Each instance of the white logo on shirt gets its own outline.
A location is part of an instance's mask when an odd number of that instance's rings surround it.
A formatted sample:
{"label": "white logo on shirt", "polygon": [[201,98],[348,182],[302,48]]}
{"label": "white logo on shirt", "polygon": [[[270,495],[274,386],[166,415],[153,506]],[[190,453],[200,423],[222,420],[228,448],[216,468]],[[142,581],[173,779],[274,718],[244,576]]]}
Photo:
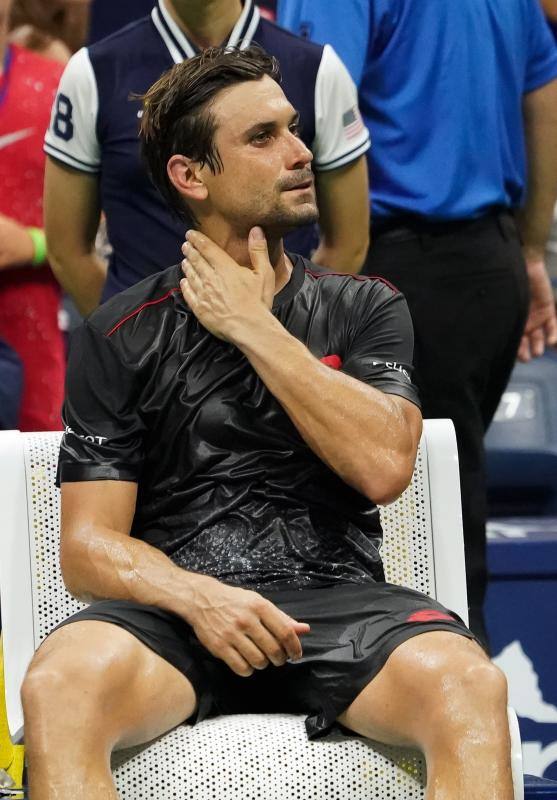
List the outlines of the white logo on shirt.
{"label": "white logo on shirt", "polygon": [[6,134],[0,136],[0,149],[2,149],[32,135],[35,131],[35,128],[29,128]]}
{"label": "white logo on shirt", "polygon": [[65,434],[72,434],[77,436],[82,439],[91,443],[95,443],[101,445],[106,441],[107,441],[107,437],[97,436],[93,435],[81,434],[76,433],[70,426],[65,426]]}
{"label": "white logo on shirt", "polygon": [[385,362],[373,361],[371,365],[376,366],[382,364],[388,369],[397,371],[401,373],[410,381],[410,376],[407,370],[401,365],[397,362]]}

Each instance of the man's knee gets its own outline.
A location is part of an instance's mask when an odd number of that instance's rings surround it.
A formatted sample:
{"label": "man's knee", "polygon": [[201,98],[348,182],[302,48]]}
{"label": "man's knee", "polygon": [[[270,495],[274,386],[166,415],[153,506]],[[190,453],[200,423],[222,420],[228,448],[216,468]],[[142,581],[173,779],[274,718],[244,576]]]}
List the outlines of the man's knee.
{"label": "man's knee", "polygon": [[53,722],[70,724],[74,716],[83,719],[83,715],[101,713],[101,704],[120,692],[125,686],[127,672],[126,664],[132,656],[133,640],[128,642],[125,637],[110,635],[113,631],[119,631],[113,626],[107,625],[107,635],[103,637],[100,630],[83,631],[83,626],[92,624],[86,622],[68,626],[60,629],[50,636],[35,655],[27,671],[21,690],[21,696],[26,726],[39,720],[46,725]]}
{"label": "man's knee", "polygon": [[458,722],[453,711],[469,709],[469,713],[477,717],[488,717],[507,708],[507,688],[506,679],[501,670],[488,660],[472,659],[448,660],[432,677],[433,688],[437,687],[437,692],[432,693],[432,705],[438,709],[439,714],[447,717],[449,721]]}
{"label": "man's knee", "polygon": [[[506,708],[507,704],[507,681],[502,671],[487,658],[474,643],[463,638],[458,642],[444,638],[419,650],[414,665],[412,680],[418,688],[419,704],[429,722],[428,727],[432,737],[460,737],[463,732],[483,731],[483,736],[496,735],[507,730]],[[450,637],[455,634],[446,634]]]}

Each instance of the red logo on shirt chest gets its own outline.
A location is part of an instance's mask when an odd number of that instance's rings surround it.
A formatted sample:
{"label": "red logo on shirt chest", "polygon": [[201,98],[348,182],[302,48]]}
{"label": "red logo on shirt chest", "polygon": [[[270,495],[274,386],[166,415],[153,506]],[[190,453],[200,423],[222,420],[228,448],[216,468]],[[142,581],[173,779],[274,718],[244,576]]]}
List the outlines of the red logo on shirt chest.
{"label": "red logo on shirt chest", "polygon": [[453,617],[436,609],[425,609],[427,610],[422,610],[411,613],[407,618],[407,622],[422,622],[443,621],[447,620],[453,622],[455,621]]}
{"label": "red logo on shirt chest", "polygon": [[337,355],[333,354],[331,355],[325,356],[320,359],[321,362],[330,367],[337,370],[342,367],[342,359]]}

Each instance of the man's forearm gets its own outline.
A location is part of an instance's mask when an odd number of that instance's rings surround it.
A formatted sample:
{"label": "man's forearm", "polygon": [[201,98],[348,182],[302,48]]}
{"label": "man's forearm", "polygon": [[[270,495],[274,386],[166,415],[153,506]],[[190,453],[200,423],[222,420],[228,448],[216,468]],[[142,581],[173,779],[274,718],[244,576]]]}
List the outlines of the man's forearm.
{"label": "man's forearm", "polygon": [[367,164],[365,155],[343,167],[334,170],[316,173],[315,177],[319,211],[320,243],[312,258],[313,262],[339,272],[355,273],[360,271],[365,260],[369,244],[369,200]]}
{"label": "man's forearm", "polygon": [[58,281],[63,288],[74,300],[79,311],[84,316],[90,314],[99,304],[106,277],[107,268],[105,262],[93,252],[70,258],[66,254],[62,257],[58,254],[49,252],[49,258],[52,269]]}
{"label": "man's forearm", "polygon": [[313,263],[326,267],[336,272],[350,274],[359,273],[362,268],[367,251],[367,247],[359,246],[359,242],[347,241],[336,244],[328,244],[322,238],[318,247],[313,254],[311,258]]}
{"label": "man's forearm", "polygon": [[106,265],[95,251],[95,241],[99,227],[101,206],[99,176],[78,171],[52,158],[47,156],[45,174],[44,208],[45,226],[50,263],[59,282],[75,301],[80,313],[86,316],[98,306],[106,276]]}
{"label": "man's forearm", "polygon": [[525,132],[527,155],[527,180],[525,204],[517,217],[527,260],[542,259],[552,222],[555,203],[557,198],[557,79],[539,89],[526,95],[523,102]]}
{"label": "man's forearm", "polygon": [[234,337],[235,344],[242,350],[269,390],[281,404],[310,448],[332,469],[349,484],[377,503],[389,502],[401,493],[411,478],[417,442],[399,405],[394,398],[318,361],[300,341],[289,334],[271,314],[253,330],[245,328]]}
{"label": "man's forearm", "polygon": [[0,269],[8,269],[31,265],[34,253],[34,246],[33,241],[27,229],[22,225],[8,217],[0,214]]}
{"label": "man's forearm", "polygon": [[194,587],[204,580],[211,580],[204,576],[188,572],[178,567],[163,553],[146,542],[97,525],[73,533],[67,545],[62,536],[61,559],[62,574],[69,592],[85,602],[104,599],[122,599],[155,606],[174,613],[186,619],[193,604]]}
{"label": "man's forearm", "polygon": [[185,257],[183,267],[186,276],[180,283],[185,301],[202,325],[213,334],[232,343],[244,353],[269,390],[283,407],[310,448],[347,483],[375,502],[388,503],[401,494],[411,479],[421,427],[421,414],[410,401],[383,393],[348,375],[331,369],[313,356],[303,343],[290,334],[270,312],[269,290],[272,281],[275,291],[284,284],[286,263],[284,253],[280,252],[274,258],[276,265],[273,271],[263,230],[256,226],[249,232],[248,245],[252,269],[245,269],[210,239],[197,231],[189,231],[183,250]]}
{"label": "man's forearm", "polygon": [[74,526],[67,536],[62,535],[61,566],[66,587],[75,596],[87,602],[105,599],[127,600],[153,606],[175,614],[190,625],[201,643],[214,656],[221,659],[237,674],[247,676],[271,662],[276,666],[284,664],[287,658],[298,659],[303,655],[299,636],[309,631],[309,626],[292,618],[255,592],[228,585],[210,576],[185,571],[173,564],[167,556],[147,543],[98,524],[81,522]]}

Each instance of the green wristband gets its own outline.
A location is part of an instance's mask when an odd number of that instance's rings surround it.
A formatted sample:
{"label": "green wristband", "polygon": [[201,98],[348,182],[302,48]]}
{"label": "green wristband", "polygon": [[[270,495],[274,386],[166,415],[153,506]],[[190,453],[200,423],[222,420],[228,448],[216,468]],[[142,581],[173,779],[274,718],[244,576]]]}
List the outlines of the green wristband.
{"label": "green wristband", "polygon": [[42,229],[34,227],[28,227],[27,230],[34,244],[34,255],[32,261],[32,265],[36,267],[40,266],[45,263],[47,256],[47,250],[45,233]]}

